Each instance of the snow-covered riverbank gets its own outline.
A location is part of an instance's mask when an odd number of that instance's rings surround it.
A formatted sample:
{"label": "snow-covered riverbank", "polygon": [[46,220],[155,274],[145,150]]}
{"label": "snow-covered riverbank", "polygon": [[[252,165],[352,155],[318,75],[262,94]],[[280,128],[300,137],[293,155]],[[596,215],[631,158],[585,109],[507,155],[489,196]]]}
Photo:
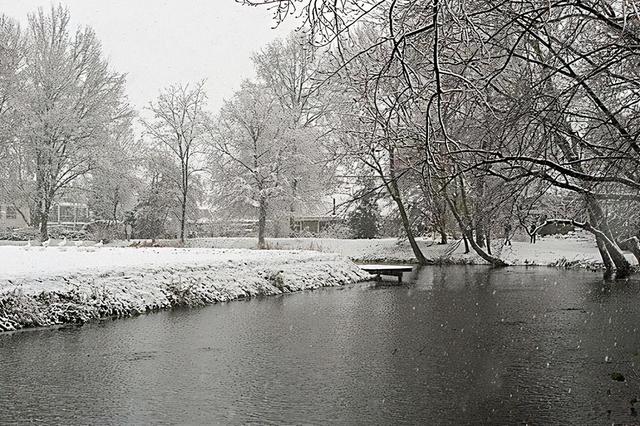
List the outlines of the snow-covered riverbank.
{"label": "snow-covered riverbank", "polygon": [[[249,249],[255,247],[255,238],[210,238],[189,240],[189,248],[59,247],[34,247],[0,246],[0,331],[68,323],[80,323],[93,319],[116,316],[127,316],[180,305],[192,306],[259,295],[268,295],[321,287],[341,285],[367,279],[368,275],[346,258],[361,262],[413,263],[415,259],[408,244],[393,239],[355,240],[300,238],[269,239],[270,247],[277,250],[260,251]],[[597,269],[602,264],[595,243],[589,236],[575,236],[571,238],[543,238],[536,245],[514,240],[512,246],[502,247],[498,242],[493,249],[511,265],[537,265]],[[426,257],[435,263],[485,264],[474,252],[465,254],[463,244],[438,245],[429,240],[419,240]],[[635,265],[635,258],[629,253],[627,258]]]}
{"label": "snow-covered riverbank", "polygon": [[70,247],[65,249],[32,247],[29,251],[16,247],[0,247],[0,332],[29,327],[38,327],[69,323],[81,323],[98,318],[128,316],[176,306],[194,306],[260,295],[269,295],[322,287],[343,285],[366,279],[369,275],[341,255],[304,251],[262,251],[237,249],[105,248],[86,250]]}
{"label": "snow-covered riverbank", "polygon": [[[492,251],[512,266],[551,266],[569,268],[599,269],[603,264],[593,236],[585,232],[565,236],[550,236],[539,238],[537,244],[531,244],[527,241],[512,241],[512,245],[503,247],[501,239],[492,241]],[[325,253],[336,253],[348,258],[357,263],[415,263],[416,259],[407,241],[399,241],[395,238],[375,239],[290,238],[268,238],[267,243],[269,248],[275,251],[292,250],[314,251]],[[436,264],[487,264],[474,251],[464,254],[464,244],[459,240],[451,240],[447,245],[441,245],[431,239],[419,238],[417,241],[427,259]],[[218,249],[250,249],[255,252],[258,241],[254,238],[234,238],[219,237],[215,238],[199,238],[187,240],[186,247],[193,249],[213,248]],[[132,244],[141,244],[140,240],[132,241],[117,241],[107,244],[112,248],[122,248]],[[165,247],[176,247],[177,240],[159,240],[153,243]],[[26,242],[14,242],[0,241],[0,248],[10,246],[24,246]],[[172,261],[181,261],[193,255],[192,254],[175,255]],[[637,265],[637,260],[628,251],[625,255],[632,265]],[[150,258],[127,260],[142,265],[151,260]],[[32,270],[43,264],[35,262],[35,257],[26,269]],[[39,269],[48,271],[52,268],[64,267],[55,263]],[[91,259],[92,265],[103,266],[100,259],[95,257]],[[150,245],[152,241],[146,240],[144,244]],[[31,250],[40,250],[38,246]],[[94,243],[85,242],[88,246]]]}
{"label": "snow-covered riverbank", "polygon": [[[567,268],[578,268],[597,269],[603,265],[594,238],[590,234],[582,233],[567,237],[550,237],[540,238],[536,244],[522,241],[513,241],[511,246],[502,246],[502,240],[493,241],[492,250],[508,263],[515,266],[555,266]],[[299,249],[338,253],[357,262],[368,263],[415,263],[415,257],[408,243],[394,239],[349,240],[345,239],[310,238],[280,238],[267,240],[271,248],[284,250]],[[418,243],[427,259],[436,264],[487,264],[474,252],[464,254],[464,246],[460,240],[451,242],[445,246],[428,239],[419,239]],[[191,240],[186,243],[191,247],[244,248],[255,248],[257,241],[253,238],[204,238]],[[625,253],[632,265],[638,264],[631,253]]]}

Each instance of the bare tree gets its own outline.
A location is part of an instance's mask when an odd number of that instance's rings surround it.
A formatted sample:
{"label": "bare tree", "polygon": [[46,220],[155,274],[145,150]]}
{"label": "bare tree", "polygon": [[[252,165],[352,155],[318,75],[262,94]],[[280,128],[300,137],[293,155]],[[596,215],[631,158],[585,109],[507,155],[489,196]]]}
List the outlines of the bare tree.
{"label": "bare tree", "polygon": [[152,115],[151,119],[143,121],[146,132],[159,147],[167,151],[178,164],[179,174],[177,181],[180,192],[180,211],[179,220],[180,224],[179,237],[182,243],[185,239],[185,231],[191,182],[194,174],[202,170],[198,163],[198,156],[204,153],[204,131],[207,118],[204,110],[207,98],[204,89],[204,81],[200,81],[193,86],[188,85],[173,85],[161,92],[157,100],[150,103],[147,109]]}

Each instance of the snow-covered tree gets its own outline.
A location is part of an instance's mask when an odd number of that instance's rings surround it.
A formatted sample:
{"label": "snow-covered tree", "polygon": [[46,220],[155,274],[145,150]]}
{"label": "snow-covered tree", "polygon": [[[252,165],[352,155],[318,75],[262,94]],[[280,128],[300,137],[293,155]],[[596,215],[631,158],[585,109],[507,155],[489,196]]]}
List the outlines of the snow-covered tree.
{"label": "snow-covered tree", "polygon": [[351,230],[353,238],[360,239],[371,239],[377,237],[379,233],[380,221],[381,212],[377,202],[377,191],[374,186],[369,184],[364,187],[357,195],[354,209],[348,214],[348,225]]}
{"label": "snow-covered tree", "polygon": [[6,16],[0,14],[0,199],[6,202],[13,202],[17,211],[28,223],[29,219],[27,212],[22,208],[29,204],[29,193],[32,189],[32,183],[29,178],[29,165],[27,148],[21,139],[21,130],[23,123],[20,111],[20,104],[23,100],[21,95],[24,88],[25,80],[24,72],[26,51],[26,40],[17,22]]}
{"label": "snow-covered tree", "polygon": [[25,75],[26,82],[20,107],[24,125],[21,130],[35,171],[35,189],[33,194],[32,215],[33,223],[39,226],[42,240],[48,238],[48,218],[50,209],[56,196],[80,177],[84,176],[94,169],[97,160],[109,147],[112,123],[131,117],[131,112],[123,95],[125,76],[112,71],[102,53],[100,43],[92,29],[87,27],[73,31],[70,25],[70,15],[67,9],[57,5],[46,12],[43,8],[28,17]]}
{"label": "snow-covered tree", "polygon": [[152,116],[149,120],[142,121],[147,133],[158,148],[164,150],[177,164],[178,174],[175,178],[178,184],[180,209],[179,219],[180,223],[179,238],[184,243],[191,184],[194,176],[200,169],[198,164],[199,156],[203,153],[204,145],[204,133],[207,117],[204,109],[206,105],[206,95],[204,89],[204,80],[192,85],[173,85],[162,91],[157,100],[149,104],[148,109]]}
{"label": "snow-covered tree", "polygon": [[168,224],[176,212],[179,219],[180,205],[180,193],[179,182],[174,178],[180,173],[174,161],[166,152],[158,151],[151,151],[142,157],[143,169],[141,175],[142,179],[133,216],[129,215],[128,219],[132,224],[134,236],[138,238],[157,238],[168,234]]}
{"label": "snow-covered tree", "polygon": [[115,123],[112,133],[111,149],[99,158],[89,180],[89,208],[96,218],[106,220],[114,224],[123,222],[127,213],[133,209],[141,182],[139,176],[139,163],[144,157],[142,142],[134,140],[130,121]]}
{"label": "snow-covered tree", "polygon": [[222,108],[219,115],[209,128],[211,144],[211,166],[217,200],[226,207],[247,208],[258,216],[258,246],[264,248],[267,218],[269,210],[282,212],[281,204],[288,204],[293,197],[310,196],[306,188],[311,188],[318,179],[313,170],[317,170],[315,157],[319,151],[316,147],[318,135],[314,129],[293,128],[291,117],[267,88],[262,84],[244,81],[240,90]]}
{"label": "snow-covered tree", "polygon": [[275,97],[282,108],[287,112],[294,127],[306,127],[316,125],[320,123],[324,115],[331,107],[330,97],[324,98],[320,87],[323,79],[317,48],[309,44],[303,34],[293,33],[284,40],[278,39],[270,43],[264,48],[253,55],[252,59],[255,65],[258,80],[264,83],[266,89]]}
{"label": "snow-covered tree", "polygon": [[[285,40],[277,39],[252,56],[260,86],[275,99],[288,121],[288,136],[291,140],[289,146],[293,154],[301,160],[290,165],[291,173],[288,207],[291,218],[305,209],[335,185],[335,169],[337,165],[332,156],[332,147],[336,142],[332,124],[333,102],[335,98],[329,90],[323,90],[322,83],[324,78],[321,59],[323,52],[308,43],[304,35],[292,33]],[[310,137],[313,141],[313,152],[307,150]],[[316,174],[316,179],[305,179],[304,175]]]}

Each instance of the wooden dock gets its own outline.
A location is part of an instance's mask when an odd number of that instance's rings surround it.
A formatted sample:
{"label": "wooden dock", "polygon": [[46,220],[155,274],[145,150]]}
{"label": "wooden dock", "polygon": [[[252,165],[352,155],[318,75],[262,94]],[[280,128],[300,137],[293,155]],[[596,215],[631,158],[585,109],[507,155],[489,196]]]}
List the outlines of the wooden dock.
{"label": "wooden dock", "polygon": [[402,282],[402,276],[404,272],[412,272],[413,267],[409,265],[405,266],[406,265],[359,265],[360,268],[368,272],[373,275],[376,275],[376,280],[381,280],[382,275],[390,276],[394,276],[398,277],[398,282]]}

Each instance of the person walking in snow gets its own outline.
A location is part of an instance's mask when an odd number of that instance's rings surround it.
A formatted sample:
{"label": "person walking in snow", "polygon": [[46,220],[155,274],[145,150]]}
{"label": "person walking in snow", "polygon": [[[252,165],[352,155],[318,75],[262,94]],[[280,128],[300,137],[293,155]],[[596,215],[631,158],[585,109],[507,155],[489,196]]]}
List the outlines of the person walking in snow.
{"label": "person walking in snow", "polygon": [[507,223],[504,228],[504,236],[505,240],[503,244],[504,246],[508,245],[511,246],[511,235],[512,227],[510,223]]}
{"label": "person walking in snow", "polygon": [[532,224],[530,228],[530,233],[529,231],[530,237],[530,242],[531,244],[535,244],[536,242],[536,238],[537,228],[535,224]]}

